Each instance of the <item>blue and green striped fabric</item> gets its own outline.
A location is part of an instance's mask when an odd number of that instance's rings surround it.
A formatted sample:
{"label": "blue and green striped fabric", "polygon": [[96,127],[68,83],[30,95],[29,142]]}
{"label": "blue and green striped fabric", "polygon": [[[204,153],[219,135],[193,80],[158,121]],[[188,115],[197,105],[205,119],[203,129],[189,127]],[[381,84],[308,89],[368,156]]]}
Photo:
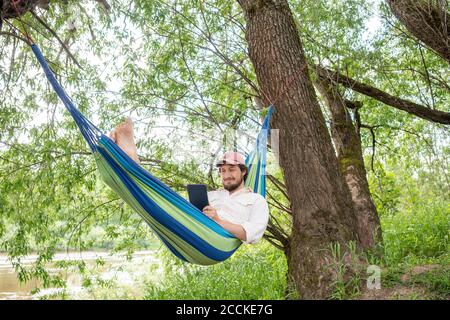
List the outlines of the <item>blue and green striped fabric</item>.
{"label": "blue and green striped fabric", "polygon": [[[174,255],[187,262],[203,265],[210,265],[223,261],[229,257],[238,249],[242,242],[203,213],[135,162],[114,143],[110,138],[105,135],[78,110],[57,80],[48,65],[39,48],[33,43],[32,49],[43,69],[50,83],[74,119],[93,152],[102,179],[126,202],[142,217],[155,233]],[[272,107],[270,107],[257,141],[255,150],[248,156],[249,176],[246,185],[252,187],[255,192],[265,195],[265,167],[267,134]]]}
{"label": "blue and green striped fabric", "polygon": [[248,169],[248,175],[244,186],[250,187],[255,193],[258,193],[265,197],[266,189],[266,169],[267,145],[268,133],[270,129],[270,119],[274,108],[270,106],[267,114],[263,122],[261,130],[257,138],[256,145],[253,151],[247,156],[246,161],[246,165]]}

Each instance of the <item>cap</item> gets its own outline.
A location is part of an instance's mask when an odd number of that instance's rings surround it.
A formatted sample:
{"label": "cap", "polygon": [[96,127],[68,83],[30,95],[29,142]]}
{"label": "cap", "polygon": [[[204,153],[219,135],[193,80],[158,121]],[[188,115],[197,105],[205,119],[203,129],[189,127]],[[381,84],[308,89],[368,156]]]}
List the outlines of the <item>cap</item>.
{"label": "cap", "polygon": [[233,165],[238,165],[240,164],[245,166],[245,158],[243,154],[242,154],[238,152],[228,151],[223,154],[223,156],[217,161],[216,166],[218,167],[222,165],[228,164]]}

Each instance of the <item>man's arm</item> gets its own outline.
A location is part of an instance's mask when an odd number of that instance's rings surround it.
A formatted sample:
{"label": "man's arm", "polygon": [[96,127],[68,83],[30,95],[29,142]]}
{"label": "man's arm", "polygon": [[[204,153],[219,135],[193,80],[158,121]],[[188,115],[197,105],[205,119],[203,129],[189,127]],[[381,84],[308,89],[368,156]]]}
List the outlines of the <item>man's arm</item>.
{"label": "man's arm", "polygon": [[221,219],[220,218],[217,213],[217,210],[211,206],[206,206],[203,210],[203,212],[217,223],[223,227],[223,228],[231,233],[239,239],[243,241],[246,241],[246,231],[241,225],[232,223],[228,221]]}
{"label": "man's arm", "polygon": [[263,236],[268,224],[269,216],[269,210],[267,202],[264,198],[260,197],[253,206],[251,210],[249,220],[244,222],[242,226],[246,233],[246,240],[242,240],[247,244],[254,244],[260,241]]}
{"label": "man's arm", "polygon": [[242,225],[232,223],[228,221],[219,218],[215,221],[225,229],[234,235],[234,236],[243,241],[246,241],[246,232]]}

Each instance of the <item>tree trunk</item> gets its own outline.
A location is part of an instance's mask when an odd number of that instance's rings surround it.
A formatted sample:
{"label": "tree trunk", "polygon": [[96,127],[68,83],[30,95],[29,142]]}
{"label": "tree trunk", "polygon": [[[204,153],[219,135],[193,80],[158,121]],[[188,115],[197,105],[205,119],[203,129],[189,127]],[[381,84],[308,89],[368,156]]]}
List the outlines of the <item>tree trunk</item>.
{"label": "tree trunk", "polygon": [[338,92],[334,84],[327,79],[316,82],[316,86],[325,100],[330,111],[332,120],[331,127],[332,136],[337,153],[340,171],[345,178],[351,193],[356,212],[358,224],[358,233],[361,244],[364,249],[374,248],[382,239],[380,222],[376,208],[372,200],[366,175],[359,132],[355,127],[346,106],[346,102]]}
{"label": "tree trunk", "polygon": [[291,285],[301,298],[314,299],[329,298],[336,275],[333,271],[333,256],[330,250],[331,244],[338,243],[344,252],[348,252],[347,246],[351,240],[358,243],[356,218],[349,190],[339,170],[338,163],[312,83],[309,77],[305,59],[297,28],[286,0],[238,0],[244,12],[246,21],[246,38],[248,42],[249,54],[254,67],[261,90],[264,94],[265,104],[277,99],[272,120],[272,127],[280,130],[280,165],[284,172],[287,190],[291,201],[293,220],[293,228],[287,253],[288,265],[288,279],[292,280]]}
{"label": "tree trunk", "polygon": [[413,36],[420,40],[444,59],[450,63],[450,15],[448,11],[448,0],[386,0],[392,12],[396,17],[407,29]]}
{"label": "tree trunk", "polygon": [[1,7],[0,9],[1,15],[4,19],[16,18],[37,7],[48,10],[49,6],[50,0],[23,0],[17,3],[15,7],[13,5],[11,0],[4,0],[0,1]]}

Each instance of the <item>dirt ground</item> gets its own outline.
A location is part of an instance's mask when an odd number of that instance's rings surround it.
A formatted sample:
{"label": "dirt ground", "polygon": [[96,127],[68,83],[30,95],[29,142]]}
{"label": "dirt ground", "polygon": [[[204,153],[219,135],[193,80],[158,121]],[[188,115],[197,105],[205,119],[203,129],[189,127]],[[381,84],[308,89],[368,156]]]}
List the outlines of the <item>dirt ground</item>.
{"label": "dirt ground", "polygon": [[433,294],[429,292],[425,286],[408,283],[412,276],[416,276],[442,267],[438,265],[423,265],[414,267],[408,272],[403,274],[400,278],[401,282],[391,287],[381,287],[381,289],[371,289],[364,288],[362,294],[357,298],[361,300],[403,300],[420,299],[418,300],[427,299],[434,299]]}

